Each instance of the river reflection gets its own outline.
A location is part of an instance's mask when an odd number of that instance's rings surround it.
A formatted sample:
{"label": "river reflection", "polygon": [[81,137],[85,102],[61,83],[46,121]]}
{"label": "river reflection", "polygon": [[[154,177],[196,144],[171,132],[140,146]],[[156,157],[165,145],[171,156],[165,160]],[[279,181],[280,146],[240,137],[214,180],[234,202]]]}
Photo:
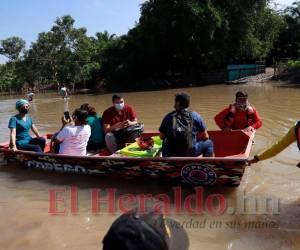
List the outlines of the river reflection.
{"label": "river reflection", "polygon": [[[101,239],[117,215],[108,215],[105,211],[96,216],[91,213],[91,200],[90,189],[97,188],[104,190],[108,188],[117,188],[117,196],[129,193],[137,196],[141,193],[155,195],[163,193],[173,197],[173,190],[171,184],[140,180],[116,180],[103,177],[89,177],[32,171],[11,166],[0,169],[0,249],[7,249],[45,249],[101,249]],[[228,249],[232,250],[281,249],[300,249],[299,231],[300,223],[300,169],[295,166],[299,160],[299,154],[296,143],[274,158],[248,167],[239,188],[215,187],[204,190],[204,198],[211,194],[219,193],[224,195],[229,206],[236,207],[238,193],[243,192],[248,197],[271,197],[280,200],[280,213],[276,215],[234,215],[226,214],[216,217],[209,215],[196,216],[187,214],[173,215],[179,222],[186,223],[192,249]],[[179,91],[187,91],[191,96],[191,109],[200,113],[210,130],[217,129],[213,119],[216,113],[233,101],[235,92],[239,90],[246,90],[250,97],[250,101],[258,110],[263,121],[263,127],[257,132],[252,154],[258,153],[281,137],[300,117],[300,87],[283,87],[268,83],[237,86],[216,85],[194,88],[146,92],[124,93],[125,101],[136,108],[139,120],[145,123],[145,128],[149,130],[157,129],[164,114],[172,110],[174,94]],[[61,127],[60,118],[64,111],[64,101],[55,94],[37,94],[31,109],[31,115],[41,132],[55,132]],[[69,186],[78,186],[78,216],[52,216],[48,215],[49,203],[49,189],[60,188],[69,190]],[[91,95],[72,96],[69,102],[69,107],[71,111],[84,103],[91,103],[101,114],[111,103],[111,95]],[[15,113],[14,107],[17,96],[0,98],[0,133],[1,141],[8,140],[7,124],[9,117]],[[262,227],[252,228],[243,227],[247,222],[261,222]],[[194,190],[183,188],[183,197],[189,196]],[[269,222],[273,222],[276,227],[268,228]],[[219,222],[219,226],[215,227],[213,222]]]}

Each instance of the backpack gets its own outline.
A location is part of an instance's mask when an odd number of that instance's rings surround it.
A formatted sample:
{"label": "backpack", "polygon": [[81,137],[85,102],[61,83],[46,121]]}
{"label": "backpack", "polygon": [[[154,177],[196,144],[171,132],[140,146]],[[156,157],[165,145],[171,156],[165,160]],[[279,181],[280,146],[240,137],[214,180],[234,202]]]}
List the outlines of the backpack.
{"label": "backpack", "polygon": [[135,142],[135,139],[140,137],[142,133],[144,130],[144,124],[140,123],[137,123],[137,124],[129,126],[129,127],[122,129],[113,132],[117,140],[118,147],[120,148],[124,147],[126,143],[131,143]]}
{"label": "backpack", "polygon": [[192,156],[193,154],[193,121],[192,117],[191,112],[185,110],[183,111],[177,112],[177,111],[172,114],[172,131],[167,139],[168,143],[169,155],[172,156],[176,156],[180,157],[185,156]]}

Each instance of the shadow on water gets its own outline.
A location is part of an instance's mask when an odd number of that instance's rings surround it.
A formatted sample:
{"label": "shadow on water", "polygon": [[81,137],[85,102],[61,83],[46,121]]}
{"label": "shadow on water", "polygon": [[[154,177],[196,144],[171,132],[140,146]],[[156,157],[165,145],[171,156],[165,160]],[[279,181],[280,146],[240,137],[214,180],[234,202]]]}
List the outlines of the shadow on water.
{"label": "shadow on water", "polygon": [[194,81],[189,84],[184,84],[181,86],[173,86],[169,85],[163,86],[149,87],[145,89],[140,89],[136,88],[132,89],[113,91],[113,90],[102,91],[94,90],[91,89],[91,91],[86,93],[81,93],[81,92],[73,94],[74,98],[78,95],[93,96],[112,95],[117,94],[136,93],[151,92],[155,93],[157,92],[161,93],[163,91],[173,91],[178,90],[178,92],[182,92],[183,88],[187,90],[194,88],[204,88],[208,86],[219,85],[227,85],[228,83],[224,81],[225,82],[221,82],[217,83],[216,82],[212,83],[204,82]]}
{"label": "shadow on water", "polygon": [[286,89],[294,88],[299,89],[300,88],[300,84],[290,84],[286,85],[281,85],[278,87],[283,88],[288,88]]}

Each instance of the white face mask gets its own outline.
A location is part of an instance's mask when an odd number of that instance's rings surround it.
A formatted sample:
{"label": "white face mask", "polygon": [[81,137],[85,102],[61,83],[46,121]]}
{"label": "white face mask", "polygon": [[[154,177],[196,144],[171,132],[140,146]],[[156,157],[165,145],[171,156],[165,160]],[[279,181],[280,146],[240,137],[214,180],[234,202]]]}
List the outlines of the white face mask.
{"label": "white face mask", "polygon": [[124,105],[124,101],[123,103],[119,103],[114,105],[114,107],[118,110],[122,110],[123,109],[125,104]]}
{"label": "white face mask", "polygon": [[249,104],[248,100],[242,101],[236,100],[236,105],[235,103],[236,107],[240,110],[244,110],[243,111],[247,110],[248,106],[249,108]]}

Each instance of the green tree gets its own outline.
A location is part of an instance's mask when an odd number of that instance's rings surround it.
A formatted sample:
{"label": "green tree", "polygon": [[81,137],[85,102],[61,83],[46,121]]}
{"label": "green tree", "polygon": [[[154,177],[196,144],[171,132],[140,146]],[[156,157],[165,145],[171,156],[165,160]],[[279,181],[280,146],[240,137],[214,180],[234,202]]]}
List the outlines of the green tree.
{"label": "green tree", "polygon": [[19,59],[19,58],[21,54],[25,48],[26,43],[25,42],[22,38],[16,37],[10,37],[0,42],[0,53],[8,58],[12,61]]}
{"label": "green tree", "polygon": [[221,1],[213,0],[198,1],[194,0],[149,0],[142,5],[140,22],[124,36],[120,38],[121,42],[106,52],[107,57],[114,59],[103,62],[103,68],[109,68],[107,80],[112,88],[144,88],[156,86],[161,87],[165,86],[185,84],[189,80],[201,80],[202,72],[224,69],[230,63],[251,63],[259,59],[264,59],[271,48],[280,28],[281,19],[268,5],[268,0],[225,0]]}
{"label": "green tree", "polygon": [[292,6],[285,9],[283,13],[284,23],[281,29],[279,37],[274,46],[271,52],[269,57],[278,59],[285,58],[300,59],[300,2],[295,2]]}
{"label": "green tree", "polygon": [[252,63],[256,60],[264,60],[269,53],[281,30],[280,36],[271,54],[280,55],[292,55],[297,58],[299,47],[299,28],[299,4],[295,4],[281,15],[270,8],[268,0],[148,0],[141,5],[141,17],[134,27],[127,34],[120,36],[111,35],[106,31],[96,33],[94,37],[89,37],[85,28],[75,28],[75,20],[69,15],[57,18],[51,30],[38,34],[38,40],[33,42],[28,50],[24,50],[25,45],[20,38],[12,38],[2,41],[0,49],[2,53],[10,58],[10,62],[1,69],[7,80],[0,80],[6,86],[18,86],[22,83],[52,87],[62,84],[76,84],[77,88],[94,88],[100,85],[109,89],[124,90],[159,88],[174,86],[184,86],[190,81],[201,83],[201,78],[204,72],[224,70],[228,64],[237,63]]}
{"label": "green tree", "polygon": [[37,41],[32,44],[25,56],[25,61],[29,63],[28,72],[35,70],[34,77],[32,77],[32,74],[27,74],[27,80],[32,82],[33,81],[46,85],[53,83],[58,84],[83,83],[92,78],[91,73],[100,69],[100,63],[91,60],[96,52],[93,39],[86,36],[86,28],[75,28],[74,26],[75,20],[70,16],[64,16],[57,19],[50,32],[40,33]]}
{"label": "green tree", "polygon": [[16,65],[14,62],[10,62],[3,65],[0,64],[0,90],[1,92],[18,91],[22,88],[23,83],[19,76]]}

